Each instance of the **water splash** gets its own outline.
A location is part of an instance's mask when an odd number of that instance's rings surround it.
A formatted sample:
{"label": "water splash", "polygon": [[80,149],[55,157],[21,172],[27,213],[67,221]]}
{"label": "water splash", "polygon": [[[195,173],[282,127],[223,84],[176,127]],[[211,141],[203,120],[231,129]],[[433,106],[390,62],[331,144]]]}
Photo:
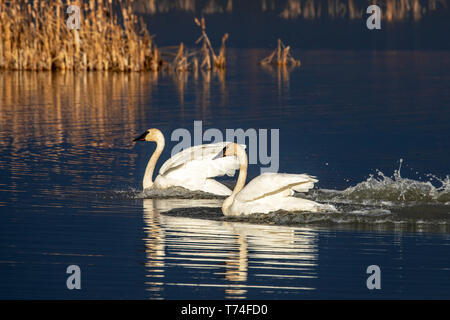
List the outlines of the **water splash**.
{"label": "water splash", "polygon": [[401,174],[403,159],[400,159],[398,169],[394,171],[393,175],[389,177],[379,170],[376,170],[376,175],[371,174],[367,180],[359,183],[342,191],[336,190],[315,190],[307,197],[313,200],[340,203],[347,203],[371,205],[376,205],[386,207],[405,205],[410,205],[420,203],[435,203],[439,204],[450,205],[450,179],[448,175],[444,180],[430,174],[426,175],[429,181],[421,181],[402,177]]}
{"label": "water splash", "polygon": [[445,180],[441,180],[434,176],[434,179],[441,183],[440,187],[433,186],[431,179],[425,182],[401,177],[401,169],[404,159],[400,159],[399,169],[395,170],[393,176],[390,178],[377,169],[377,176],[371,175],[367,180],[347,189],[343,191],[343,196],[346,198],[359,201],[364,200],[374,200],[398,202],[444,202],[448,201],[450,194],[450,185],[448,175]]}

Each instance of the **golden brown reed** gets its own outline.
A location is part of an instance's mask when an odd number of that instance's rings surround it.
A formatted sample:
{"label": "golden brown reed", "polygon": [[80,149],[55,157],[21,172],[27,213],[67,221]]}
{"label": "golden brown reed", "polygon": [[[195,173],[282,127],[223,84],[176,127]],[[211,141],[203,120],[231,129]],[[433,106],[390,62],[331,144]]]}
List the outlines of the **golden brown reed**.
{"label": "golden brown reed", "polygon": [[[181,42],[177,54],[162,53],[155,44],[143,20],[133,13],[133,0],[119,0],[112,4],[112,0],[97,0],[73,1],[51,0],[45,1],[15,0],[8,1],[0,0],[0,69],[11,70],[70,70],[157,71],[165,69],[172,70],[179,72],[193,69],[198,67],[198,54],[205,56],[206,50],[195,51],[189,54]],[[69,5],[76,5],[80,7],[80,30],[69,29],[66,24],[68,17],[66,11]],[[212,55],[214,68],[225,68],[225,36],[219,55],[215,55],[209,42],[208,55]],[[202,37],[207,37],[203,28]],[[163,59],[164,55],[173,59]]]}
{"label": "golden brown reed", "polygon": [[201,67],[206,66],[206,69],[211,69],[210,55],[212,57],[213,63],[212,65],[216,68],[221,69],[225,68],[226,63],[225,50],[225,43],[229,36],[227,32],[222,39],[222,45],[218,55],[216,55],[209,39],[206,33],[206,25],[204,17],[200,20],[197,18],[193,19],[197,25],[201,28],[201,32],[202,34],[200,38],[195,43],[203,42],[202,51],[203,59]]}
{"label": "golden brown reed", "polygon": [[[137,16],[132,13],[132,1],[121,1],[117,3],[121,6],[120,14],[121,24],[118,23],[119,16],[113,12],[112,1],[94,0],[83,2],[70,2],[64,3],[60,0],[41,1],[15,0],[7,2],[0,0],[0,68],[10,70],[101,70],[138,71],[151,68],[155,56],[151,38],[145,26],[142,22],[138,24]],[[70,30],[65,23],[68,17],[65,11],[70,4],[79,6],[81,10],[80,15],[81,28],[77,30]]]}
{"label": "golden brown reed", "polygon": [[293,66],[299,66],[301,65],[301,61],[293,58],[290,51],[290,46],[285,46],[279,38],[278,41],[277,49],[276,49],[267,57],[261,60],[260,63],[262,65],[272,65],[285,66],[289,64]]}

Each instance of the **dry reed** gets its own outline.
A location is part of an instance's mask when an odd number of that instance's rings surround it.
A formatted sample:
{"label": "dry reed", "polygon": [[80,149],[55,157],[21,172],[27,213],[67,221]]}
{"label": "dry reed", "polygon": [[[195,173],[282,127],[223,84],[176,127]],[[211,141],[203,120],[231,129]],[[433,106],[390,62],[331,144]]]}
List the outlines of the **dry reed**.
{"label": "dry reed", "polygon": [[[202,66],[221,68],[225,68],[225,42],[229,35],[224,36],[219,55],[215,55],[204,28],[204,19],[202,19],[202,38],[208,47],[189,53],[181,42],[176,54],[165,53],[160,51],[153,41],[143,20],[133,13],[133,0],[118,0],[113,4],[112,0],[88,0],[76,2],[57,0],[42,1],[18,0],[5,1],[0,0],[0,69],[11,70],[92,70],[137,71],[149,70],[156,71],[167,69],[179,72],[197,69],[199,65],[199,56],[203,56]],[[80,29],[69,29],[66,24],[68,18],[67,9],[70,5],[77,5],[80,9]],[[205,62],[206,56],[212,56],[212,64]]]}
{"label": "dry reed", "polygon": [[201,28],[201,32],[202,34],[200,38],[195,43],[203,42],[202,51],[203,57],[203,61],[201,67],[206,66],[206,69],[211,69],[210,55],[212,57],[213,63],[212,65],[216,68],[221,69],[225,68],[226,63],[225,48],[225,43],[229,36],[227,32],[222,39],[222,45],[218,55],[216,55],[209,39],[206,33],[206,25],[204,17],[200,20],[197,18],[193,19],[197,25]]}
{"label": "dry reed", "polygon": [[272,65],[285,66],[289,64],[293,66],[299,66],[301,65],[301,61],[293,58],[290,51],[290,46],[285,46],[279,38],[278,41],[277,49],[276,49],[267,57],[261,60],[260,63],[262,65]]}

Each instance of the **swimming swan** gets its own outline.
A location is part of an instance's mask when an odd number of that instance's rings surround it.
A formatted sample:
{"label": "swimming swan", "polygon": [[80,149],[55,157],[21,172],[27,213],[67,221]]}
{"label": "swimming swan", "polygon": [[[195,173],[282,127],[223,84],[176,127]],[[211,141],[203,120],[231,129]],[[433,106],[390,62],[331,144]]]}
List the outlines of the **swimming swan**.
{"label": "swimming swan", "polygon": [[211,178],[225,175],[232,176],[239,167],[239,160],[234,156],[217,159],[213,159],[229,142],[225,142],[195,146],[184,150],[178,153],[165,162],[159,170],[159,174],[153,182],[152,179],[153,173],[157,162],[164,148],[165,144],[164,136],[159,129],[151,128],[132,141],[151,141],[156,142],[156,148],[149,161],[145,170],[143,181],[143,189],[166,189],[170,187],[179,186],[192,191],[201,191],[211,193],[218,195],[227,196],[231,194],[231,189]]}
{"label": "swimming swan", "polygon": [[301,192],[306,192],[313,187],[315,182],[319,182],[315,178],[305,174],[264,173],[255,178],[245,186],[248,165],[246,152],[241,146],[231,142],[217,157],[235,155],[239,158],[240,168],[239,175],[234,189],[231,195],[225,199],[222,205],[222,211],[225,216],[246,215],[254,213],[267,213],[280,210],[289,211],[302,211],[315,212],[329,210],[333,210],[334,206],[320,204],[310,200],[293,197],[294,191]]}

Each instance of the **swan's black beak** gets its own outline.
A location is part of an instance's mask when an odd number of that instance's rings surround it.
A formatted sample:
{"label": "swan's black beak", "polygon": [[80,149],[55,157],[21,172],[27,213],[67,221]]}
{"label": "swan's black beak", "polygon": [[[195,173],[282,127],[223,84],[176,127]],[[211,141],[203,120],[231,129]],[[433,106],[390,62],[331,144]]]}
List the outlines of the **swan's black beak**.
{"label": "swan's black beak", "polygon": [[224,157],[225,157],[225,155],[226,147],[225,147],[212,159],[214,160]]}
{"label": "swan's black beak", "polygon": [[146,130],[143,134],[133,140],[134,142],[139,141],[145,141],[145,137],[147,136],[149,132],[147,131]]}

